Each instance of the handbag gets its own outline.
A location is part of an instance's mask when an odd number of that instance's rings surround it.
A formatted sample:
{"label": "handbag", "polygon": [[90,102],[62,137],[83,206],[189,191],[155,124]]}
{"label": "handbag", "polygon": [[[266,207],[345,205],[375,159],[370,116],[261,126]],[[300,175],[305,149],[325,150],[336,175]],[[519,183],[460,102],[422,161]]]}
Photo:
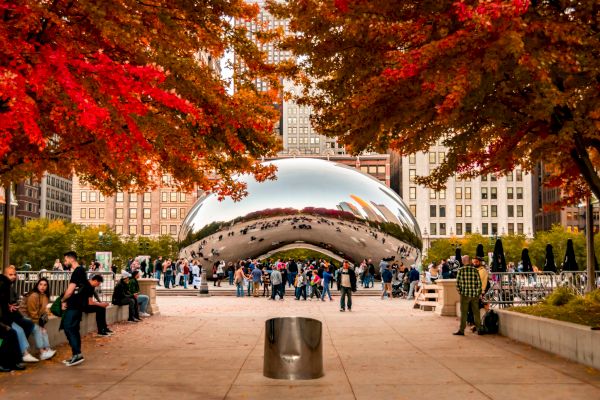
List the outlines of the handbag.
{"label": "handbag", "polygon": [[43,327],[48,323],[49,317],[47,313],[42,313],[39,318],[38,325],[43,328]]}
{"label": "handbag", "polygon": [[62,296],[58,296],[53,303],[50,309],[50,310],[54,316],[61,317],[62,315]]}

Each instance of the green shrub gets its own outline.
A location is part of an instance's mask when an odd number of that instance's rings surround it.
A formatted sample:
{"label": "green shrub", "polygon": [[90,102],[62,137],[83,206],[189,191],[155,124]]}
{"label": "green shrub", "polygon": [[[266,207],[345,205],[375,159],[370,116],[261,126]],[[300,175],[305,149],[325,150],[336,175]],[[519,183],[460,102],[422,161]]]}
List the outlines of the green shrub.
{"label": "green shrub", "polygon": [[564,305],[568,303],[576,297],[572,290],[568,288],[558,288],[550,295],[546,298],[544,302],[549,305],[556,306],[560,306]]}
{"label": "green shrub", "polygon": [[585,298],[591,303],[598,305],[600,305],[600,289],[597,289],[585,295]]}

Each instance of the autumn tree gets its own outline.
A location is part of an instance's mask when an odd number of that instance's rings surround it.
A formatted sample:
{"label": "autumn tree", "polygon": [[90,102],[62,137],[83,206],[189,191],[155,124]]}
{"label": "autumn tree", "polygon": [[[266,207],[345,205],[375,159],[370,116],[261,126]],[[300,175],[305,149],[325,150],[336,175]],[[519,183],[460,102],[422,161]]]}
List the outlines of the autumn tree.
{"label": "autumn tree", "polygon": [[320,132],[335,137],[352,151],[397,149],[402,155],[426,150],[440,140],[449,148],[445,162],[419,181],[438,190],[455,174],[464,178],[490,173],[503,174],[520,165],[530,172],[540,160],[549,166],[551,176],[547,183],[565,189],[565,201],[576,201],[591,191],[600,199],[600,177],[595,169],[599,166],[600,136],[600,2],[594,0],[289,0],[284,2],[271,1],[272,11],[281,18],[289,18],[291,35],[280,44],[301,58],[298,67],[288,72],[306,88],[301,101],[313,107],[316,112],[312,121]]}
{"label": "autumn tree", "polygon": [[[0,176],[3,184],[46,172],[70,175],[73,171],[87,182],[107,193],[122,190],[141,190],[154,187],[157,175],[171,174],[181,190],[188,190],[197,184],[203,189],[234,196],[243,195],[243,188],[231,180],[233,173],[252,173],[260,180],[272,175],[272,169],[259,165],[260,157],[273,155],[279,144],[272,133],[276,114],[273,108],[275,92],[259,93],[250,82],[259,77],[275,84],[272,68],[239,22],[256,18],[258,8],[241,0],[102,0],[0,0]],[[234,72],[235,92],[231,94],[225,89],[226,83],[211,66],[228,48],[247,67]],[[220,180],[209,179],[216,173]]]}

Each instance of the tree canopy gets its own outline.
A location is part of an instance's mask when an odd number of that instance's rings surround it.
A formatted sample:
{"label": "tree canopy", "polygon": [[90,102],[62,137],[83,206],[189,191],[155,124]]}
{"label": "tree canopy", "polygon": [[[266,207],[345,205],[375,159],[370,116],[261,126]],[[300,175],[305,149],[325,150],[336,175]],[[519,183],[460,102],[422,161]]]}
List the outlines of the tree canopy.
{"label": "tree canopy", "polygon": [[[0,0],[0,171],[0,179],[4,184],[47,171],[67,175],[75,172],[85,181],[107,193],[122,190],[151,188],[164,173],[172,175],[181,189],[190,189],[195,185],[227,195],[240,196],[244,188],[230,180],[233,173],[249,172],[261,180],[272,175],[273,169],[259,165],[260,157],[273,155],[279,145],[272,132],[276,114],[273,105],[276,91],[258,92],[251,82],[259,77],[277,86],[272,67],[241,25],[234,22],[253,20],[259,8],[239,0],[99,0]],[[245,67],[234,71],[235,93],[225,91],[226,83],[208,61],[220,58],[226,50],[231,50]],[[215,172],[221,179],[210,179]]]}
{"label": "tree canopy", "polygon": [[313,124],[320,133],[335,137],[354,153],[369,150],[382,151],[392,147],[404,155],[427,150],[440,140],[450,149],[444,163],[417,181],[436,189],[442,188],[450,177],[456,174],[464,178],[490,173],[505,174],[518,165],[530,171],[542,160],[550,173],[546,184],[564,189],[564,202],[573,202],[588,194],[590,189],[600,199],[600,178],[595,169],[600,162],[600,4],[597,0],[290,0],[283,2],[270,1],[273,14],[288,19],[291,33],[280,45],[299,57],[298,65],[287,72],[306,88],[300,101],[314,108]]}

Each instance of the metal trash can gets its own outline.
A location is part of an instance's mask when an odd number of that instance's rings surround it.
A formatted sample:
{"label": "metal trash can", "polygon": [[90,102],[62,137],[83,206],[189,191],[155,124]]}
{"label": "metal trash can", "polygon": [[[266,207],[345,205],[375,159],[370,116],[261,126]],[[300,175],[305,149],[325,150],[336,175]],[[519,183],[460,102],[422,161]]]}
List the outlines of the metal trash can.
{"label": "metal trash can", "polygon": [[264,355],[263,376],[275,379],[303,380],[320,378],[324,375],[322,349],[322,322],[311,318],[297,317],[284,317],[282,318],[273,318],[266,321]]}

